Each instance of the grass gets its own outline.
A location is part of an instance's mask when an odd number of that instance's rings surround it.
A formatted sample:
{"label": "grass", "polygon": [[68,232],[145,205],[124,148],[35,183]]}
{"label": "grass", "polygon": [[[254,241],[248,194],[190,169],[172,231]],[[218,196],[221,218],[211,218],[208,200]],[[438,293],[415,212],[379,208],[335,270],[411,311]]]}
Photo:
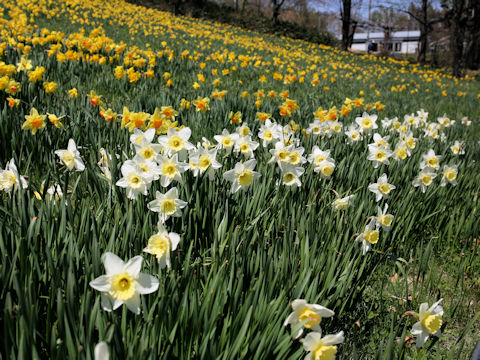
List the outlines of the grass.
{"label": "grass", "polygon": [[[96,343],[107,341],[112,358],[219,359],[300,359],[307,355],[300,341],[291,339],[292,328],[282,326],[292,309],[287,305],[299,297],[334,310],[335,316],[321,322],[324,335],[345,331],[345,343],[338,346],[338,358],[469,358],[479,337],[478,316],[478,226],[479,84],[474,78],[453,79],[443,72],[386,59],[352,55],[330,48],[180,17],[118,2],[52,2],[4,1],[1,62],[17,65],[22,55],[46,69],[42,80],[33,83],[26,72],[9,73],[4,66],[1,71],[21,84],[21,91],[13,95],[21,103],[10,108],[5,91],[1,93],[0,130],[1,167],[13,157],[21,175],[27,176],[28,188],[1,192],[0,214],[1,294],[2,358],[93,358]],[[191,127],[193,144],[220,134],[225,127],[233,133],[237,125],[229,123],[229,113],[239,111],[260,145],[254,154],[261,177],[246,191],[230,194],[231,183],[221,176],[245,158],[219,150],[216,158],[222,165],[212,181],[205,175],[194,177],[190,170],[182,175],[184,184],[176,184],[180,198],[188,203],[179,217],[167,220],[165,228],[180,235],[180,245],[171,255],[171,268],[161,269],[154,256],[142,252],[150,236],[157,232],[158,216],[146,207],[157,191],[166,192],[155,180],[146,195],[129,200],[124,189],[114,184],[122,177],[121,165],[135,155],[128,130],[121,127],[123,108],[153,114],[156,107],[172,106],[179,111],[179,125]],[[338,117],[345,129],[366,111],[378,114],[379,134],[391,136],[388,141],[392,150],[400,141],[400,132],[380,127],[381,118],[400,118],[425,108],[430,124],[446,113],[456,124],[442,129],[446,141],[428,139],[421,128],[411,128],[418,144],[409,158],[375,168],[367,158],[371,135],[348,146],[345,134],[317,137],[301,132],[311,124],[320,105],[329,114],[341,109],[347,99],[365,98],[362,106],[350,106],[350,114]],[[257,111],[267,112],[282,125],[290,126],[307,156],[315,145],[330,150],[337,167],[330,178],[321,178],[307,162],[300,189],[282,185],[280,167],[269,162],[271,146],[264,148],[257,136],[262,123],[257,119]],[[135,315],[124,306],[112,312],[103,311],[99,294],[88,283],[105,273],[101,255],[109,251],[126,260],[141,254],[144,260],[142,271],[159,279],[158,291],[141,297],[141,315]],[[356,236],[363,231],[369,218],[377,215],[377,202],[367,187],[385,173],[396,187],[388,197],[389,210],[395,217],[390,232],[380,231],[380,239],[364,257]],[[405,340],[415,320],[403,314],[444,297],[443,337],[428,341],[421,351]],[[441,174],[424,193],[411,185],[423,156],[432,148],[442,157],[439,164],[458,164],[458,185],[439,186]],[[64,131],[49,124],[35,135],[21,126],[33,106],[42,114],[63,115]],[[87,168],[82,172],[67,171],[53,151],[66,148],[69,139],[73,137]],[[87,95],[93,90],[100,95],[105,107],[119,114],[117,121],[106,122]],[[278,109],[285,100],[278,95],[285,89],[300,109],[284,118]],[[331,204],[339,196],[355,194],[352,206],[344,211],[333,211]],[[110,155],[111,179],[106,178],[98,167],[101,147]],[[117,65],[140,73],[140,80],[117,79],[113,72]],[[61,200],[49,200],[45,190],[55,183],[60,185],[64,194]],[[210,97],[210,111],[196,112],[192,101],[199,97]],[[465,155],[455,156],[449,148],[456,139],[466,142]],[[42,81],[54,81],[58,85],[54,93],[45,93]],[[229,90],[224,100],[213,98],[213,90]],[[257,109],[255,92],[263,88],[265,95]],[[70,49],[80,60],[60,60]],[[76,87],[80,96],[71,99],[66,91]],[[473,121],[470,128],[460,123],[464,115]],[[190,109],[180,108],[181,98],[191,102]],[[153,69],[154,78],[147,78],[146,69]],[[146,66],[133,62],[144,58]],[[220,86],[211,85],[218,77]],[[207,78],[200,82],[199,72]]]}

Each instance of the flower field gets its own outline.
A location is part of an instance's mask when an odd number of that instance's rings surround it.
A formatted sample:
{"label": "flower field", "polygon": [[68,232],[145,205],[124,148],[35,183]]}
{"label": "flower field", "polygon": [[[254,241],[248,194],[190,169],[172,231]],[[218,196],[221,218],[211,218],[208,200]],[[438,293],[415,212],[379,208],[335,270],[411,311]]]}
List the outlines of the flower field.
{"label": "flower field", "polygon": [[480,336],[479,223],[480,83],[472,76],[454,80],[445,69],[431,69],[396,60],[341,52],[337,49],[173,15],[119,1],[4,0],[0,6],[0,234],[1,324],[0,359],[134,358],[171,359],[469,359]]}

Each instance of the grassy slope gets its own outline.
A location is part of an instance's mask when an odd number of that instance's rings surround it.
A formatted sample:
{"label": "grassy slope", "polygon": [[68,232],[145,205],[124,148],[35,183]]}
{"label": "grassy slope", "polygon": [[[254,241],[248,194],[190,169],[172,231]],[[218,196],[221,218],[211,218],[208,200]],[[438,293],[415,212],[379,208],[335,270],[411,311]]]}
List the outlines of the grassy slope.
{"label": "grassy slope", "polygon": [[[54,96],[43,94],[41,84],[30,84],[23,74],[22,105],[14,111],[4,105],[1,116],[2,165],[13,156],[22,174],[28,174],[31,188],[38,188],[45,178],[71,191],[67,204],[36,201],[31,190],[2,198],[1,266],[4,339],[1,352],[56,357],[92,356],[93,344],[107,338],[115,356],[251,358],[303,358],[302,348],[281,325],[290,311],[287,303],[299,296],[335,309],[336,317],[323,323],[325,332],[346,331],[347,343],[340,348],[345,357],[389,357],[388,351],[415,357],[415,348],[405,348],[394,340],[404,337],[413,322],[400,317],[404,311],[418,309],[419,303],[445,297],[447,335],[427,354],[455,358],[469,355],[476,336],[464,336],[468,347],[454,341],[465,330],[478,334],[478,327],[465,328],[478,308],[478,243],[472,240],[478,233],[478,127],[478,82],[464,81],[457,83],[442,74],[426,73],[436,80],[423,82],[423,69],[371,58],[360,57],[303,43],[165,15],[148,32],[156,35],[131,34],[116,25],[124,20],[110,8],[112,15],[86,28],[104,24],[108,36],[143,48],[162,49],[164,39],[177,55],[172,59],[157,57],[156,77],[133,84],[113,78],[113,66],[71,62],[59,63],[38,45],[31,54],[32,62],[46,67],[47,79],[60,85]],[[151,258],[145,256],[147,272],[157,275],[162,283],[157,296],[143,296],[143,315],[136,317],[124,309],[108,315],[101,310],[98,294],[88,287],[88,281],[103,273],[100,255],[109,249],[125,259],[141,253],[149,236],[155,231],[156,216],[145,209],[159,185],[154,185],[148,197],[133,201],[127,200],[122,189],[108,186],[96,168],[99,147],[120,155],[119,163],[133,156],[128,147],[128,133],[98,117],[98,110],[90,106],[85,95],[92,89],[103,95],[108,105],[120,113],[122,107],[153,113],[155,106],[178,105],[181,97],[209,96],[214,87],[209,84],[217,76],[229,93],[224,102],[212,101],[212,111],[202,115],[191,110],[180,113],[180,123],[191,127],[195,141],[218,134],[228,123],[228,112],[242,110],[244,120],[252,124],[256,111],[252,95],[246,101],[238,95],[243,91],[288,89],[302,109],[292,119],[307,127],[317,107],[340,106],[346,97],[354,98],[363,89],[367,102],[380,101],[388,106],[380,116],[400,117],[424,107],[433,119],[446,113],[456,120],[465,115],[477,120],[467,133],[461,126],[447,129],[448,140],[466,139],[468,150],[459,167],[461,177],[456,188],[433,188],[424,195],[410,185],[423,154],[432,146],[449,161],[455,161],[448,151],[448,144],[421,142],[408,162],[375,169],[365,160],[368,141],[346,148],[343,138],[324,138],[321,147],[330,148],[338,167],[331,180],[320,180],[309,168],[302,180],[310,186],[288,191],[275,185],[278,175],[274,166],[265,166],[270,154],[260,149],[256,157],[263,177],[249,194],[228,195],[228,183],[218,178],[212,182],[187,175],[179,193],[189,204],[182,217],[170,223],[170,228],[183,236],[178,251],[173,255],[171,271],[161,271]],[[376,204],[370,201],[367,185],[388,169],[389,179],[398,189],[388,201],[397,217],[390,235],[381,238],[377,251],[362,257],[352,236],[363,229],[366,216],[376,214]],[[209,70],[231,65],[207,60],[206,55],[226,47],[237,54],[261,55],[266,63],[279,56],[285,67],[250,64],[226,77],[209,75],[199,92],[191,88],[203,58]],[[69,114],[66,133],[52,128],[35,136],[21,131],[19,124],[32,105],[44,113]],[[88,165],[86,173],[69,175],[57,166],[53,150],[64,148],[69,137],[75,138]],[[308,69],[316,59],[318,67],[337,81],[323,80],[321,86],[311,87],[309,72],[304,83],[285,84],[271,79],[271,73],[296,66],[295,73]],[[344,194],[354,191],[358,197],[353,208],[344,213],[331,213],[332,189]],[[50,20],[41,14],[35,21],[38,25],[73,33],[81,24],[70,26],[70,19],[62,13]],[[185,49],[202,51],[205,56],[197,61],[185,61],[178,55]],[[276,108],[281,101],[266,99],[261,107],[281,121]],[[419,84],[419,93],[392,92],[390,87],[409,82],[409,90]],[[137,12],[136,23],[148,23],[153,13],[131,8],[123,10]],[[66,90],[76,86],[82,95],[76,100],[67,99]],[[18,54],[11,50],[1,59],[9,64],[18,61]],[[170,71],[175,86],[167,88],[161,74]],[[120,177],[118,164],[114,156],[112,167],[113,181]],[[302,142],[308,153],[315,141],[310,137]],[[233,168],[234,159],[225,159],[223,170]],[[344,122],[349,123],[363,111],[355,110]],[[257,81],[263,73],[270,77],[266,85]],[[468,92],[466,97],[453,96],[459,90]],[[74,11],[81,16],[83,6],[77,5]],[[389,280],[397,272],[396,282]],[[258,123],[251,126],[255,134]]]}

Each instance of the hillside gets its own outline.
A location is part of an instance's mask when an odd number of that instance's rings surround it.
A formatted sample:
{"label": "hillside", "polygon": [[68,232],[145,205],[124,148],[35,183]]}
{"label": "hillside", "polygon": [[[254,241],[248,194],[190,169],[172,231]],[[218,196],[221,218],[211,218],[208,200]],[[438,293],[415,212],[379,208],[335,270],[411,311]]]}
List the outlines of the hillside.
{"label": "hillside", "polygon": [[469,359],[480,335],[479,228],[480,83],[474,78],[454,79],[443,69],[433,69],[391,59],[346,53],[331,47],[249,31],[227,25],[183,17],[119,1],[4,0],[0,20],[0,231],[1,327],[0,358],[95,358],[95,345],[106,341],[111,358],[194,359],[244,359],[422,358]]}

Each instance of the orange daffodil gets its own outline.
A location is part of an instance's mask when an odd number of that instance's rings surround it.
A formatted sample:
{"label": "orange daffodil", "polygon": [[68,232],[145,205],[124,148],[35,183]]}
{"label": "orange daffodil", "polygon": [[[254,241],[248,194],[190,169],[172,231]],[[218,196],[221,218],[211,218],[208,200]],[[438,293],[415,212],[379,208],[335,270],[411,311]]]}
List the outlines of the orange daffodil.
{"label": "orange daffodil", "polygon": [[25,115],[25,117],[26,121],[22,124],[22,130],[31,130],[33,135],[35,135],[36,134],[38,130],[44,129],[46,125],[45,123],[46,115],[40,115],[36,109],[32,108],[29,115]]}

